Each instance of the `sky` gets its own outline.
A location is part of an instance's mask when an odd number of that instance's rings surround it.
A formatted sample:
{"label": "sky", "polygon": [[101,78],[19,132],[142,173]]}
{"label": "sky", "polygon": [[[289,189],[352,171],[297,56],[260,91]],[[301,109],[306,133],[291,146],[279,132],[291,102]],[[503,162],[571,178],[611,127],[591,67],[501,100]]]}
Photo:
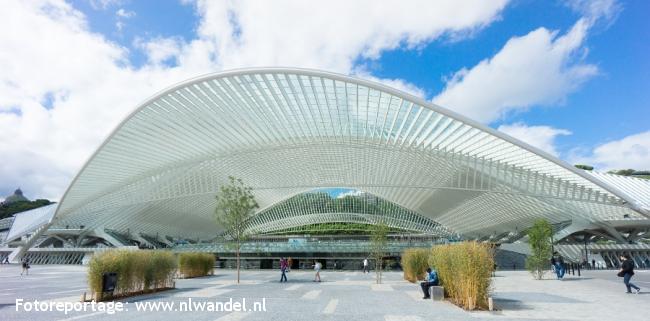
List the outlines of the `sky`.
{"label": "sky", "polygon": [[317,68],[377,81],[422,97],[434,103],[467,116],[546,151],[571,164],[591,164],[601,171],[628,168],[650,170],[650,23],[646,16],[650,9],[649,1],[584,0],[550,1],[515,0],[381,1],[318,1],[90,0],[69,1],[57,0],[19,0],[0,3],[0,200],[20,186],[27,197],[59,200],[79,169],[117,124],[142,101],[168,86],[195,76],[234,68],[272,66]]}

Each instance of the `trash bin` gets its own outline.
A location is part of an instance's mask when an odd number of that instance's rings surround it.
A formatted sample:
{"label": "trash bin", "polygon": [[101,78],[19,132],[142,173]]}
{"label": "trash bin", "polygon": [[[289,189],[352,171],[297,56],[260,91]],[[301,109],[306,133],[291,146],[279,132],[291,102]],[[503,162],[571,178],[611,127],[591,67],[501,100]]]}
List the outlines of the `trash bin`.
{"label": "trash bin", "polygon": [[106,293],[107,292],[113,293],[116,287],[117,281],[117,273],[113,272],[105,272],[107,273],[103,273],[102,292]]}

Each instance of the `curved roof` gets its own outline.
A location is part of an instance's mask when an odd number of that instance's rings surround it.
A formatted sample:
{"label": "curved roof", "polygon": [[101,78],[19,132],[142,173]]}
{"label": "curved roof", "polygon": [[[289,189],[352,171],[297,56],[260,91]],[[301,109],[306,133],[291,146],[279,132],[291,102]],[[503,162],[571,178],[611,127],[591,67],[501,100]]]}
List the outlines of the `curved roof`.
{"label": "curved roof", "polygon": [[391,227],[401,230],[436,235],[442,237],[453,237],[453,233],[434,221],[407,209],[370,194],[356,191],[326,191],[320,190],[297,195],[282,201],[260,212],[249,222],[248,228],[252,234],[270,233],[289,230],[293,227],[325,223],[341,222],[371,224],[383,223]]}
{"label": "curved roof", "polygon": [[615,187],[596,179],[540,150],[453,112],[411,95],[378,83],[322,71],[288,68],[263,68],[227,71],[194,78],[162,91],[142,103],[112,132],[77,175],[62,198],[54,219],[58,225],[77,224],[92,228],[106,228],[202,238],[212,237],[217,229],[213,222],[214,196],[229,175],[241,178],[253,188],[262,211],[295,195],[319,188],[348,188],[367,192],[399,205],[456,232],[470,237],[523,229],[538,217],[545,217],[554,222],[565,221],[575,216],[594,222],[612,214],[640,216],[630,198]]}
{"label": "curved roof", "polygon": [[650,179],[644,179],[631,176],[624,176],[615,174],[596,172],[598,171],[585,171],[585,173],[596,178],[604,183],[617,188],[631,199],[635,203],[636,207],[647,213],[650,213]]}

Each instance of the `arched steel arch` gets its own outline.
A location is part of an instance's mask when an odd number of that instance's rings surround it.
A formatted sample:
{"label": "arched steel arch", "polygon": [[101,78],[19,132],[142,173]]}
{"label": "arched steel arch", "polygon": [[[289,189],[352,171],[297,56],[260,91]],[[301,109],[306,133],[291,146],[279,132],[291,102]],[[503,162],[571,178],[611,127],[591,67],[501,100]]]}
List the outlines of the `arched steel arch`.
{"label": "arched steel arch", "polygon": [[249,223],[248,227],[251,233],[256,234],[287,230],[296,227],[324,223],[338,223],[342,222],[351,223],[376,224],[383,223],[392,228],[426,234],[435,235],[445,238],[453,237],[453,233],[436,222],[410,210],[367,193],[355,193],[355,195],[330,195],[330,192],[322,191],[315,191],[295,196],[275,204],[271,207],[259,212]]}
{"label": "arched steel arch", "polygon": [[252,187],[263,210],[294,195],[318,188],[339,187],[365,191],[386,199],[469,237],[521,230],[539,216],[558,223],[575,217],[596,222],[612,215],[649,215],[636,207],[633,200],[610,185],[591,177],[546,153],[458,114],[398,90],[373,82],[321,71],[290,68],[261,68],[222,72],[194,78],[167,89],[146,100],[117,127],[86,163],[66,191],[54,216],[53,225],[83,225],[87,228],[106,228],[202,238],[212,237],[217,229],[213,222],[214,195],[229,174],[241,178]]}

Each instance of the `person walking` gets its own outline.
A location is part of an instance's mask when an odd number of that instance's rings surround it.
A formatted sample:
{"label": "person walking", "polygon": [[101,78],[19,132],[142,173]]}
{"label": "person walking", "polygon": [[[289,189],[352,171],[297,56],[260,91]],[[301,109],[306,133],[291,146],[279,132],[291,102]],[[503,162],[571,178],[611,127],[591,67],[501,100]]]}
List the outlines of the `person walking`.
{"label": "person walking", "polygon": [[553,254],[550,261],[551,265],[552,272],[556,274],[559,280],[559,275],[557,270],[556,267],[556,262],[555,253],[553,253]]}
{"label": "person walking", "polygon": [[433,286],[438,286],[439,282],[438,278],[437,273],[434,269],[430,268],[427,268],[426,272],[425,281],[420,283],[422,291],[423,291],[424,295],[423,299],[430,299],[430,297],[429,288]]}
{"label": "person walking", "polygon": [[618,274],[619,277],[623,277],[624,284],[625,284],[627,289],[627,293],[632,293],[631,288],[635,288],[636,294],[640,294],[640,288],[630,282],[631,279],[634,274],[634,263],[631,258],[628,254],[620,256],[622,263],[621,268]]}
{"label": "person walking", "polygon": [[314,265],[315,277],[314,282],[321,282],[320,271],[322,267],[322,264],[320,263],[321,262],[315,261]]}
{"label": "person walking", "polygon": [[551,259],[551,263],[556,274],[558,280],[562,280],[565,273],[564,266],[564,262],[562,256],[557,253],[559,252],[554,252],[552,257]]}
{"label": "person walking", "polygon": [[365,273],[369,273],[368,263],[368,259],[366,257],[363,261],[363,272]]}
{"label": "person walking", "polygon": [[280,262],[281,276],[280,283],[284,282],[287,282],[286,272],[287,270],[288,263],[287,259],[281,257]]}
{"label": "person walking", "polygon": [[28,275],[29,270],[30,266],[29,263],[29,258],[25,257],[22,260],[22,267],[21,276],[22,276],[24,272],[26,276],[27,275]]}

